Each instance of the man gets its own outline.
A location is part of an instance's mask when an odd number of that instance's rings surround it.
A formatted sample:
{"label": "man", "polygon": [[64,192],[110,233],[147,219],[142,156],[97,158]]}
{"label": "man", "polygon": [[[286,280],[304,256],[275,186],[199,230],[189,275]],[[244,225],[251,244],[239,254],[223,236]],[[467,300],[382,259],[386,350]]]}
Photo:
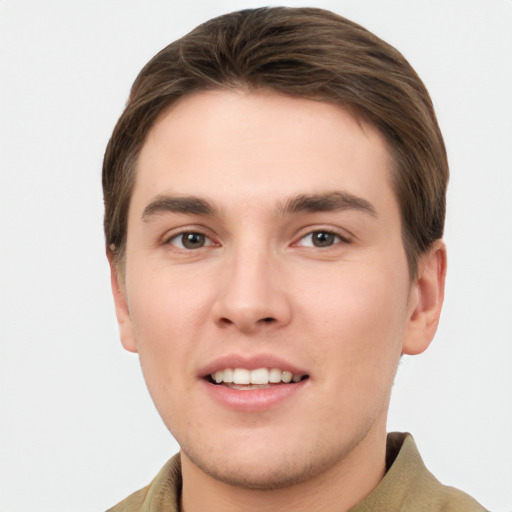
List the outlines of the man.
{"label": "man", "polygon": [[455,489],[444,487],[426,470],[409,434],[386,434],[386,420],[392,384],[401,355],[422,353],[435,335],[443,300],[447,253],[442,240],[448,170],[444,145],[427,91],[408,63],[397,51],[361,27],[334,14],[317,9],[267,8],[237,12],[209,21],[160,52],[141,71],[108,146],[103,171],[107,252],[112,271],[112,286],[123,347],[139,354],[145,378],[156,407],[181,449],[150,484],[110,510],[118,511],[346,510],[485,510],[470,497]]}

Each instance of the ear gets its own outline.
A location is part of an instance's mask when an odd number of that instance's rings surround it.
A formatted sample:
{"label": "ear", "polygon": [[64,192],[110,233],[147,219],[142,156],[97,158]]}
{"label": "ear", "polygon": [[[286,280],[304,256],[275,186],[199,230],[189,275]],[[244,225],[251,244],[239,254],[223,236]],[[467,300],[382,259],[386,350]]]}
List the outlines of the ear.
{"label": "ear", "polygon": [[411,285],[409,316],[409,321],[406,335],[402,350],[403,354],[413,355],[418,354],[427,349],[436,333],[443,303],[447,262],[445,243],[441,240],[437,240],[429,251],[421,257],[418,267],[418,276]]}
{"label": "ear", "polygon": [[106,251],[109,263],[111,276],[111,285],[119,331],[122,345],[128,351],[133,352],[137,352],[133,327],[129,310],[126,298],[126,292],[123,276],[116,266],[113,253],[110,249]]}

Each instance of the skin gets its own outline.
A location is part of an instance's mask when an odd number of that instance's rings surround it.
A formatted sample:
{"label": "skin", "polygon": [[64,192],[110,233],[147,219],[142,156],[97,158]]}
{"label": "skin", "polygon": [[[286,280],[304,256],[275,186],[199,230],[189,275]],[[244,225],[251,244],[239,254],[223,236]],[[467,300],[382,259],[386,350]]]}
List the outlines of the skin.
{"label": "skin", "polygon": [[[380,133],[338,106],[266,92],[213,91],[186,96],[158,119],[141,150],[129,213],[126,258],[122,275],[112,266],[112,283],[122,342],[126,349],[138,353],[148,387],[162,418],[181,446],[183,473],[182,508],[188,512],[204,510],[262,510],[348,510],[372,491],[385,472],[386,419],[392,385],[400,355],[420,353],[429,345],[437,327],[443,296],[446,261],[444,245],[439,240],[419,263],[418,277],[411,282],[402,240],[399,207],[390,185],[389,151]],[[277,357],[308,375],[298,391],[266,408],[241,410],[216,401],[201,372],[213,361],[226,355],[240,357]],[[330,211],[323,206],[318,211],[286,209],[291,197],[332,194],[359,200]],[[182,205],[179,213],[162,206],[162,198],[202,198],[215,212],[199,212]],[[183,233],[199,233],[192,248],[183,247]],[[322,246],[315,245],[313,235],[327,242]]]}

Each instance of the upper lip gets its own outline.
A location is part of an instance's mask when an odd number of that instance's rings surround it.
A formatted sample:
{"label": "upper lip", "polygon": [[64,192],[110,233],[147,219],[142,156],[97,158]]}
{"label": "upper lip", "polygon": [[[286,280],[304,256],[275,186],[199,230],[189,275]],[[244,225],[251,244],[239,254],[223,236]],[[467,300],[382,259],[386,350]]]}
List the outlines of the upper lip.
{"label": "upper lip", "polygon": [[268,354],[251,355],[251,356],[240,354],[228,354],[219,357],[208,363],[199,370],[200,377],[204,378],[218,371],[228,368],[242,368],[252,370],[263,368],[271,369],[275,368],[290,372],[295,375],[307,375],[308,373],[304,370],[280,357],[274,355]]}

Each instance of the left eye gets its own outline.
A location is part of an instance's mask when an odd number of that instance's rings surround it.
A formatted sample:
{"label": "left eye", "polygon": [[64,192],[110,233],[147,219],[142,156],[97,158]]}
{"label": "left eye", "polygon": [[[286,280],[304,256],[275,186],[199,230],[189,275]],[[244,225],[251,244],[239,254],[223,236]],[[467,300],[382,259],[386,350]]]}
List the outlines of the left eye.
{"label": "left eye", "polygon": [[297,245],[305,247],[316,247],[320,248],[325,247],[329,247],[337,243],[344,241],[341,236],[335,233],[328,231],[314,231],[301,238]]}
{"label": "left eye", "polygon": [[203,247],[211,245],[212,241],[205,235],[201,233],[195,232],[184,232],[171,238],[167,243],[181,249],[193,250],[194,249],[199,249]]}

